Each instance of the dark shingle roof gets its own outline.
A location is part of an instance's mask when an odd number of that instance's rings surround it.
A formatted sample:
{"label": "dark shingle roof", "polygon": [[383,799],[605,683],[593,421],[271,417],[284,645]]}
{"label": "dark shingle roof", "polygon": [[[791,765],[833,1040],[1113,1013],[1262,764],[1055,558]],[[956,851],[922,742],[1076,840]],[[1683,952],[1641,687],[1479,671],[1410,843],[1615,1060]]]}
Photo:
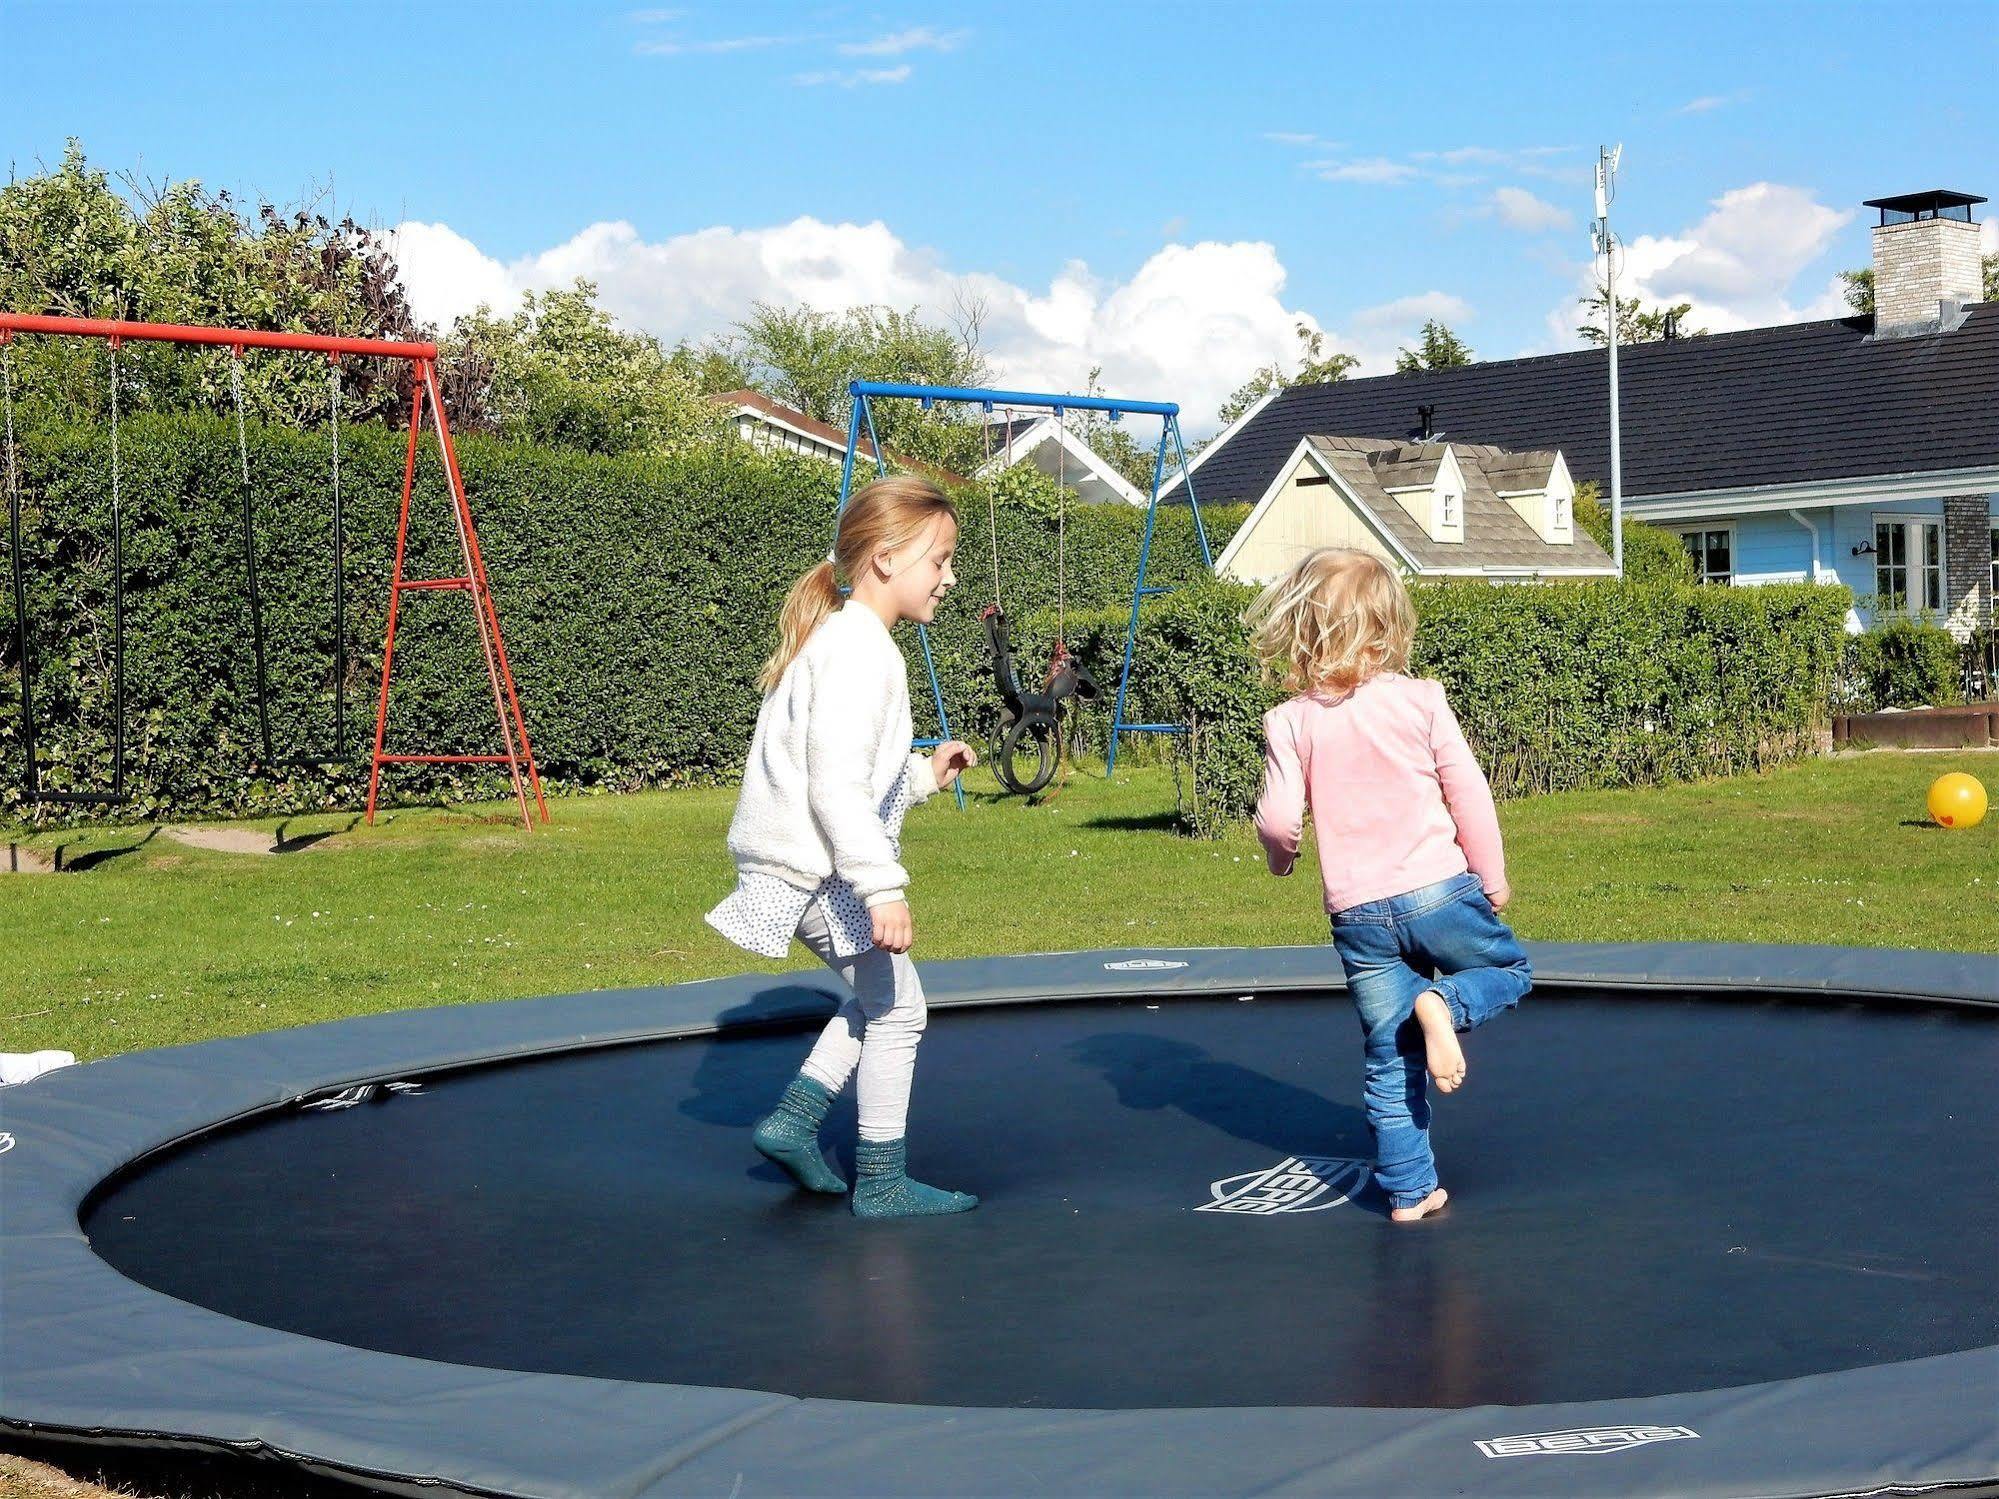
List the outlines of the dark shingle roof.
{"label": "dark shingle roof", "polygon": [[[1624,484],[1627,496],[1999,465],[1999,302],[1972,306],[1963,325],[1947,333],[1873,340],[1870,318],[1854,318],[1679,339],[1619,350]],[[1195,493],[1206,502],[1256,501],[1300,439],[1319,432],[1411,439],[1419,432],[1418,405],[1434,405],[1437,436],[1516,450],[1561,449],[1577,482],[1608,477],[1607,355],[1598,349],[1438,371],[1290,387],[1239,429],[1194,474]]]}

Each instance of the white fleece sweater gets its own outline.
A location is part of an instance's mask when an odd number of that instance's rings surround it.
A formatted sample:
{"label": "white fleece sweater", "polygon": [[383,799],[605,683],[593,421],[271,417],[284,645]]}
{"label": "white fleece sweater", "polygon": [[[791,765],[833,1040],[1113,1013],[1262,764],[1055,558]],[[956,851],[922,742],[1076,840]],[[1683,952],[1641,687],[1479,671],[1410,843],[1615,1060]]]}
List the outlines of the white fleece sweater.
{"label": "white fleece sweater", "polygon": [[802,890],[816,890],[831,875],[844,879],[869,907],[903,900],[908,879],[879,808],[907,767],[911,802],[926,800],[938,787],[928,757],[911,753],[912,728],[906,664],[888,629],[872,610],[851,600],[813,633],[761,706],[727,843],[740,874],[768,874]]}

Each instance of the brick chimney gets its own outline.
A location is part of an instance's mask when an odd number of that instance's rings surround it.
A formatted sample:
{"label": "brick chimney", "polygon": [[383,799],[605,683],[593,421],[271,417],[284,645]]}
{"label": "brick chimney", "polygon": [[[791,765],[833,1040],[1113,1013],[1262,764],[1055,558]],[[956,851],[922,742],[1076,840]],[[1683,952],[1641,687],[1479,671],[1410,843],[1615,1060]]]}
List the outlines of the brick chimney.
{"label": "brick chimney", "polygon": [[1872,232],[1876,337],[1891,337],[1951,330],[1962,320],[1962,307],[1982,300],[1982,283],[1979,230],[1970,210],[1986,199],[1946,189],[1866,201],[1866,206],[1879,209],[1881,219]]}

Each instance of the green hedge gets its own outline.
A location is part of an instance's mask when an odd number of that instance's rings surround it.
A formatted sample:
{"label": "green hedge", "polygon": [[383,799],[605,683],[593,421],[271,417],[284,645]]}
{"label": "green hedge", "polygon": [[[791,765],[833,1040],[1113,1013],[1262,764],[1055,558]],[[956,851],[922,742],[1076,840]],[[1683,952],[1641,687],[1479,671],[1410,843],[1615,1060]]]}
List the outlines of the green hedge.
{"label": "green hedge", "polygon": [[[1482,583],[1424,584],[1413,590],[1420,622],[1412,670],[1443,682],[1496,793],[1502,797],[1573,788],[1636,786],[1758,769],[1811,754],[1825,729],[1850,597],[1844,589],[1807,585],[1728,589],[1603,582],[1568,585],[1497,587]],[[1282,696],[1260,680],[1240,618],[1255,591],[1217,581],[1184,590],[1149,608],[1140,647],[1149,667],[1127,716],[1192,725],[1178,751],[1193,774],[1183,786],[1183,814],[1196,830],[1209,834],[1248,813],[1261,773],[1260,715]],[[1107,617],[1100,631],[1082,633],[1095,663],[1116,637]]]}
{"label": "green hedge", "polygon": [[[838,473],[812,460],[761,456],[736,443],[676,456],[596,457],[468,438],[460,452],[537,756],[549,780],[571,790],[725,781],[737,774],[758,705],[754,683],[785,588],[826,549]],[[1660,781],[1753,768],[1805,752],[1822,724],[1848,599],[1840,589],[1789,587],[1726,590],[1604,583],[1549,587],[1420,586],[1418,669],[1445,681],[1499,793]],[[342,474],[348,533],[350,761],[330,774],[259,770],[239,528],[234,427],[209,418],[137,417],[121,443],[128,607],[128,770],[141,816],[353,807],[363,792],[403,454],[398,434],[366,425],[343,433]],[[45,784],[78,790],[109,780],[109,455],[101,427],[39,426],[22,434],[25,536]],[[1239,618],[1251,590],[1203,580],[1189,515],[1162,510],[1151,564],[1156,582],[1190,586],[1148,604],[1128,718],[1193,724],[1188,741],[1128,740],[1120,754],[1191,756],[1190,818],[1209,831],[1247,807],[1260,763],[1256,717],[1272,698],[1252,668]],[[319,751],[331,740],[330,461],[325,434],[252,428],[252,457],[278,754]],[[403,609],[390,748],[475,751],[496,748],[491,705],[464,596],[419,593]],[[1144,516],[1121,507],[1072,507],[1068,520],[1067,637],[1103,682],[1105,700],[1076,718],[1080,742],[1103,748]],[[954,733],[981,742],[999,715],[978,614],[993,588],[984,494],[962,494],[961,586],[930,635]],[[1003,596],[1030,671],[1055,635],[1055,521],[1034,495],[1012,495],[997,510]],[[410,575],[459,573],[437,463],[422,461]],[[0,812],[20,812],[19,675],[11,655],[0,658]],[[492,777],[410,767],[389,772],[396,797],[492,793]],[[918,733],[932,732],[927,680],[909,639]],[[1239,507],[1208,514],[1217,549],[1245,516]],[[0,587],[0,636],[12,652],[12,595]]]}
{"label": "green hedge", "polygon": [[[785,588],[828,547],[838,471],[807,459],[762,456],[735,442],[673,457],[594,457],[468,437],[459,451],[536,755],[548,779],[566,788],[623,788],[728,779],[737,773],[758,705],[754,684]],[[128,616],[128,772],[140,814],[301,810],[355,805],[365,784],[404,447],[398,433],[363,425],[343,432],[342,475],[348,542],[350,763],[331,774],[259,771],[233,425],[208,418],[139,417],[125,423],[121,445]],[[25,536],[43,781],[50,788],[84,789],[108,783],[110,730],[109,451],[102,427],[41,426],[22,433]],[[322,751],[331,741],[330,451],[325,433],[250,429],[277,755]],[[498,748],[491,702],[463,594],[407,594],[402,616],[389,748],[480,751]],[[977,613],[993,587],[984,495],[964,494],[959,589],[931,636],[954,732],[982,738],[998,714]],[[1069,608],[1085,612],[1128,599],[1144,515],[1118,507],[1071,507],[1067,530]],[[1055,523],[1030,505],[1002,505],[997,519],[1005,601],[1017,619],[1056,604]],[[429,452],[420,467],[410,576],[460,573],[438,465]],[[18,812],[22,764],[11,592],[0,594],[0,812]],[[1188,515],[1162,510],[1151,566],[1170,584],[1201,571]],[[491,777],[404,767],[387,773],[399,797],[495,791]],[[909,646],[919,734],[935,727],[914,638]],[[1219,548],[1242,514],[1210,515]]]}
{"label": "green hedge", "polygon": [[1840,706],[1848,711],[1867,712],[1892,707],[1905,708],[1953,704],[1962,701],[1966,648],[1945,629],[1933,622],[1895,619],[1883,627],[1849,638],[1843,660],[1838,698]]}

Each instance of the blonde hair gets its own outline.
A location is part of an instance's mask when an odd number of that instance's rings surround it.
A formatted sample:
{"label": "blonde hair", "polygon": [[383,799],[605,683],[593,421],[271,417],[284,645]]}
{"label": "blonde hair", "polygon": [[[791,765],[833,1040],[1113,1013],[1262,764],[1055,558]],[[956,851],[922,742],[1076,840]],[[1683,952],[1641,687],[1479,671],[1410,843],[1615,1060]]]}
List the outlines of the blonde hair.
{"label": "blonde hair", "polygon": [[1326,548],[1312,552],[1261,592],[1244,617],[1251,630],[1251,644],[1268,673],[1290,691],[1349,691],[1379,673],[1406,670],[1415,628],[1414,608],[1400,576],[1389,564],[1369,553],[1347,548]]}
{"label": "blonde hair", "polygon": [[780,643],[764,665],[758,679],[760,690],[769,694],[820,624],[843,604],[839,585],[842,577],[851,585],[876,555],[907,548],[941,518],[958,519],[955,504],[935,485],[918,477],[901,475],[878,478],[852,494],[840,519],[832,556],[800,576],[790,588],[779,618]]}

